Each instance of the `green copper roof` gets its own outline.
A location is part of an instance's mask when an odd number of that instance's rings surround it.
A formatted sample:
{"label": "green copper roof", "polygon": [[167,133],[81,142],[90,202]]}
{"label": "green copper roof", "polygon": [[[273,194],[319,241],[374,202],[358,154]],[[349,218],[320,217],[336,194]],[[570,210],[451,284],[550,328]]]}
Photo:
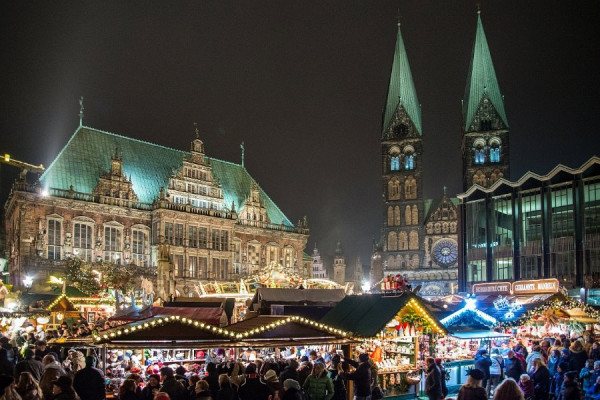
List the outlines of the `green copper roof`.
{"label": "green copper roof", "polygon": [[480,15],[478,14],[476,37],[473,49],[471,63],[467,80],[463,105],[463,114],[465,125],[465,131],[469,130],[471,124],[484,95],[486,92],[494,107],[506,126],[508,126],[503,100],[501,95],[492,60],[482,23]]}
{"label": "green copper roof", "polygon": [[[123,161],[123,172],[127,177],[131,176],[132,186],[141,203],[151,203],[157,198],[161,187],[167,188],[172,171],[181,168],[184,155],[190,155],[187,152],[87,127],[79,127],[59,154],[40,178],[43,187],[67,190],[73,185],[73,191],[91,194],[98,182],[98,177],[110,170],[110,160],[116,149]],[[241,165],[206,157],[212,167],[214,176],[222,186],[225,204],[229,208],[234,201],[237,212],[243,207],[246,198],[250,193],[251,184],[255,181]],[[272,223],[277,224],[283,223],[287,226],[294,226],[260,187],[260,195]]]}
{"label": "green copper roof", "polygon": [[421,108],[417,96],[400,28],[398,24],[397,38],[388,91],[387,100],[383,122],[382,131],[385,132],[389,126],[393,118],[396,111],[400,105],[404,108],[414,124],[419,134],[422,134],[421,113]]}

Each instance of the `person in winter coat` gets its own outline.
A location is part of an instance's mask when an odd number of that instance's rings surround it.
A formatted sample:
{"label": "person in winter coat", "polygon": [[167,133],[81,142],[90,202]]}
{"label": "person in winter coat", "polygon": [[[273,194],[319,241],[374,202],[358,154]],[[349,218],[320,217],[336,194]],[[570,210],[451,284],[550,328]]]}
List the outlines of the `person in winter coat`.
{"label": "person in winter coat", "polygon": [[600,400],[600,378],[598,378],[595,384],[590,387],[585,393],[585,400]]}
{"label": "person in winter coat", "polygon": [[103,400],[106,398],[105,389],[105,382],[103,374],[99,369],[95,368],[96,364],[96,358],[93,356],[85,356],[86,367],[76,372],[73,381],[73,386],[78,395],[84,400]]}
{"label": "person in winter coat", "polygon": [[558,366],[561,361],[561,354],[560,350],[556,349],[552,350],[551,354],[548,360],[547,367],[550,374],[552,377],[555,374]]}
{"label": "person in winter coat", "polygon": [[551,380],[550,394],[554,396],[555,399],[559,399],[562,389],[565,374],[568,370],[568,363],[564,362],[561,362],[558,367],[552,381]]}
{"label": "person in winter coat", "polygon": [[560,400],[580,400],[580,396],[581,394],[579,386],[576,380],[577,376],[577,371],[570,371],[566,373],[565,372],[563,386],[559,399]]}
{"label": "person in winter coat", "polygon": [[304,385],[305,382],[307,378],[310,374],[312,370],[313,366],[311,362],[310,361],[309,362],[307,356],[302,358],[306,360],[301,361],[300,365],[297,372],[298,372],[298,376],[300,385]]}
{"label": "person in winter coat", "polygon": [[514,379],[510,378],[507,378],[495,389],[493,400],[524,400],[524,396],[523,393]]}
{"label": "person in winter coat", "polygon": [[256,364],[251,363],[246,366],[243,382],[242,381],[238,389],[238,396],[240,400],[267,400],[269,395],[269,391],[267,386],[260,378],[256,371]]}
{"label": "person in winter coat", "polygon": [[495,347],[497,348],[492,349],[492,353],[490,358],[492,363],[490,367],[490,390],[493,390],[501,382],[504,368],[504,360],[500,353],[499,348]]}
{"label": "person in winter coat", "polygon": [[346,369],[344,370],[341,360],[341,358],[337,353],[331,357],[331,362],[330,367],[328,372],[328,376],[332,379],[334,390],[334,395],[333,400],[345,400],[347,396],[345,376],[344,374],[348,372],[348,368],[346,363]]}
{"label": "person in winter coat", "polygon": [[[67,376],[60,376],[53,384],[53,391],[54,395],[53,400],[78,400],[79,398],[73,387],[72,380]],[[82,398],[82,400],[85,400],[89,398]]]}
{"label": "person in winter coat", "polygon": [[146,385],[142,390],[141,396],[142,400],[153,400],[156,393],[160,392],[160,376],[155,374],[151,374],[148,378]]}
{"label": "person in winter coat", "polygon": [[56,361],[54,355],[48,354],[42,359],[42,363],[44,367],[44,371],[40,380],[39,383],[43,394],[44,400],[50,400],[53,396],[52,392],[53,386],[53,382],[61,376],[66,375],[66,372],[61,365],[61,364]]}
{"label": "person in winter coat", "polygon": [[461,386],[458,393],[457,400],[487,400],[487,393],[486,389],[482,386],[482,382],[484,378],[484,373],[478,369],[474,368],[469,371],[466,383]]}
{"label": "person in winter coat", "polygon": [[19,394],[23,400],[42,400],[43,396],[42,391],[40,387],[33,377],[30,372],[22,372],[17,383],[16,390]]}
{"label": "person in winter coat", "polygon": [[207,381],[209,384],[211,396],[215,399],[219,390],[218,376],[216,364],[211,362],[206,365],[206,371],[207,375],[203,379]]}
{"label": "person in winter coat", "polygon": [[264,380],[269,390],[270,395],[274,398],[278,398],[282,390],[277,374],[274,369],[269,369],[264,376]]}
{"label": "person in winter coat", "polygon": [[550,388],[551,376],[547,368],[544,364],[542,358],[534,360],[533,372],[532,377],[534,385],[534,392],[535,400],[548,400],[548,397]]}
{"label": "person in winter coat", "polygon": [[294,359],[289,359],[288,362],[287,366],[282,370],[279,376],[279,382],[283,382],[287,379],[292,379],[298,382],[299,382],[299,378],[298,371],[299,366],[298,362]]}
{"label": "person in winter coat", "polygon": [[569,364],[569,369],[572,371],[579,371],[585,367],[586,362],[588,358],[587,353],[584,349],[582,344],[580,340],[576,340],[570,347],[569,349],[571,353],[571,358]]}
{"label": "person in winter coat", "polygon": [[327,375],[324,363],[317,362],[313,365],[313,369],[311,373],[307,378],[303,386],[304,392],[308,400],[331,400],[334,394],[333,382]]}
{"label": "person in winter coat", "polygon": [[479,349],[474,359],[474,368],[479,370],[483,372],[484,376],[482,383],[483,388],[487,388],[488,380],[490,376],[490,367],[492,364],[490,357],[488,357],[486,349]]}
{"label": "person in winter coat", "polygon": [[434,360],[436,364],[440,371],[440,374],[442,390],[442,398],[445,398],[448,394],[448,390],[447,386],[446,381],[447,372],[444,367],[443,367],[441,358],[437,358]]}
{"label": "person in winter coat", "polygon": [[283,389],[284,393],[280,400],[304,400],[300,385],[296,380],[290,379],[286,379],[283,383]]}
{"label": "person in winter coat", "polygon": [[177,380],[174,375],[174,371],[169,367],[163,367],[160,369],[160,373],[162,384],[160,392],[164,392],[168,394],[171,400],[186,400],[187,394],[186,390],[182,383]]}
{"label": "person in winter coat", "polygon": [[192,398],[195,400],[213,400],[210,390],[210,386],[208,382],[204,380],[200,380],[196,383],[195,392],[195,397]]}
{"label": "person in winter coat", "polygon": [[429,399],[430,400],[440,400],[442,396],[441,374],[439,368],[436,366],[435,361],[432,357],[427,357],[425,361],[426,368],[425,381],[425,392]]}
{"label": "person in winter coat", "polygon": [[533,367],[533,361],[538,358],[542,358],[541,347],[538,345],[534,346],[533,347],[532,352],[527,356],[526,361],[526,373],[531,373],[531,371]]}
{"label": "person in winter coat", "polygon": [[347,374],[345,373],[341,375],[346,379],[354,381],[354,400],[362,400],[371,396],[373,383],[373,369],[368,354],[363,353],[359,355],[359,362],[356,366],[356,371]]}
{"label": "person in winter coat", "polygon": [[595,342],[593,343],[588,356],[589,358],[594,360],[595,361],[600,360],[600,345],[597,343]]}
{"label": "person in winter coat", "polygon": [[119,388],[118,395],[118,400],[139,400],[137,393],[137,386],[134,380],[126,379]]}
{"label": "person in winter coat", "polygon": [[515,380],[515,382],[519,381],[521,375],[525,372],[521,360],[517,358],[515,353],[512,349],[507,352],[508,359],[505,362],[505,375]]}
{"label": "person in winter coat", "polygon": [[522,374],[520,378],[519,385],[519,387],[523,393],[525,399],[533,399],[534,397],[534,384],[529,375],[527,374]]}
{"label": "person in winter coat", "polygon": [[17,364],[15,368],[15,375],[16,377],[20,376],[21,372],[30,372],[33,376],[35,380],[39,382],[43,373],[43,366],[41,362],[34,359],[34,352],[28,347],[24,352],[24,359]]}
{"label": "person in winter coat", "polygon": [[0,348],[0,374],[8,375],[9,376],[13,376],[14,374],[14,363],[9,360],[8,357],[8,353],[7,349],[3,348]]}
{"label": "person in winter coat", "polygon": [[227,374],[220,374],[219,377],[219,386],[220,388],[217,394],[216,400],[232,400],[237,399],[237,395],[233,387]]}
{"label": "person in winter coat", "polygon": [[582,384],[582,389],[585,393],[595,382],[594,375],[594,361],[590,359],[586,361],[586,366],[580,370],[579,377]]}

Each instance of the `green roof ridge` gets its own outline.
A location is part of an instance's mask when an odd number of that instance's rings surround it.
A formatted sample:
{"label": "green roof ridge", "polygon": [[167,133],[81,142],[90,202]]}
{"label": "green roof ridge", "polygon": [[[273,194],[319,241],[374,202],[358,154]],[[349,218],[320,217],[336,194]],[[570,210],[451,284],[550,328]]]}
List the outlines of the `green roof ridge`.
{"label": "green roof ridge", "polygon": [[480,14],[478,13],[476,36],[473,48],[471,62],[468,75],[463,104],[464,130],[468,131],[471,124],[485,93],[506,126],[508,126],[503,99],[499,87],[494,67],[482,23]]}
{"label": "green roof ridge", "polygon": [[391,122],[397,109],[401,106],[403,107],[414,124],[419,134],[422,136],[421,110],[413,80],[403,39],[401,33],[400,24],[398,24],[396,45],[388,89],[387,99],[382,128],[383,134],[388,129]]}
{"label": "green roof ridge", "polygon": [[[158,196],[161,185],[166,188],[173,168],[181,168],[184,156],[189,155],[189,151],[185,151],[85,126],[79,126],[66,144],[39,179],[44,187],[68,190],[72,184],[75,191],[91,194],[98,181],[99,175],[108,171],[110,167],[110,158],[116,147],[123,158],[123,171],[126,176],[132,176],[133,188],[141,203],[151,203]],[[251,182],[256,182],[243,165],[206,156],[213,170],[215,177],[222,186],[225,205],[229,207],[234,201],[237,211],[241,209],[250,193]],[[271,223],[278,224],[283,223],[287,226],[294,226],[291,222],[259,185],[261,196]]]}

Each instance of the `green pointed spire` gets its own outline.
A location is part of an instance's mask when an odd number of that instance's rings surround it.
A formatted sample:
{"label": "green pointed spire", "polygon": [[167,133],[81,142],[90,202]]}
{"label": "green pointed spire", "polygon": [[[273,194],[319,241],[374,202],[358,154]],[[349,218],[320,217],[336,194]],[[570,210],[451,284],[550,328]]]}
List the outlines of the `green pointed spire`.
{"label": "green pointed spire", "polygon": [[397,38],[388,91],[386,106],[384,116],[382,130],[384,134],[387,130],[398,108],[402,105],[415,126],[419,134],[422,135],[421,114],[421,108],[417,96],[400,28],[398,23]]}
{"label": "green pointed spire", "polygon": [[465,126],[465,131],[468,131],[471,124],[483,97],[486,94],[500,117],[506,126],[508,126],[503,99],[501,95],[492,60],[481,19],[479,11],[478,16],[476,35],[465,93],[463,104],[463,114]]}

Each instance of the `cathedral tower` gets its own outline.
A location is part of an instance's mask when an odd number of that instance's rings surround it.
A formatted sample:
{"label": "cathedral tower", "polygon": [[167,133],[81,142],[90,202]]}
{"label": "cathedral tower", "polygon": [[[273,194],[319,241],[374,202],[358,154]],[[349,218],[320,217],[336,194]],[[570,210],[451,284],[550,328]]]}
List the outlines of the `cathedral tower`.
{"label": "cathedral tower", "polygon": [[421,108],[417,96],[399,24],[398,23],[397,38],[382,125],[381,147],[382,151],[382,189],[383,195],[381,251],[384,274],[394,274],[410,269],[417,269],[423,261],[424,251],[422,247],[423,235],[424,202],[423,197],[423,165],[422,160],[423,152],[421,114]]}
{"label": "cathedral tower", "polygon": [[503,98],[500,91],[480,15],[478,11],[476,34],[463,102],[463,128],[462,145],[463,167],[463,187],[465,191],[475,183],[487,188],[502,177],[509,178],[509,129],[505,111]]}
{"label": "cathedral tower", "polygon": [[345,277],[346,269],[346,263],[340,241],[337,242],[336,253],[334,258],[333,273],[333,281],[341,285],[344,285],[346,281]]}

